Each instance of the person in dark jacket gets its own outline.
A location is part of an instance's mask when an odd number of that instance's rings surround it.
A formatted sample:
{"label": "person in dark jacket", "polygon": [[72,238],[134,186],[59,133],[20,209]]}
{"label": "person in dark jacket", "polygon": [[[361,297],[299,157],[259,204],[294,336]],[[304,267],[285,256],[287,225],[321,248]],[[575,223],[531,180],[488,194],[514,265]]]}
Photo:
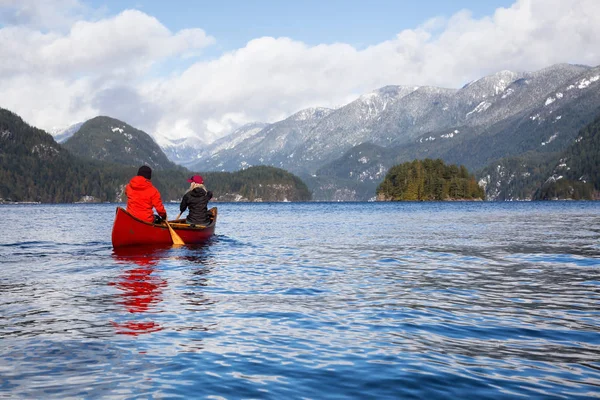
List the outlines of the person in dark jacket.
{"label": "person in dark jacket", "polygon": [[201,225],[205,225],[210,222],[210,218],[207,207],[209,200],[213,197],[213,193],[207,190],[204,185],[203,178],[199,175],[194,175],[187,181],[190,182],[190,187],[183,197],[180,206],[181,214],[187,209],[189,209],[189,213],[185,221],[190,224]]}

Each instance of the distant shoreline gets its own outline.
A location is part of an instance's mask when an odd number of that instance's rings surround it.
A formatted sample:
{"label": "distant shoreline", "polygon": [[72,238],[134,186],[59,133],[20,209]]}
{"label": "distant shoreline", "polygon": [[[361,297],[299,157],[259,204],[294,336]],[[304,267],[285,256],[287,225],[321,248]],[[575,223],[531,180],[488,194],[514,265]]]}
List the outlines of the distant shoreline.
{"label": "distant shoreline", "polygon": [[[459,200],[438,200],[408,201],[399,200],[401,201],[326,201],[322,200],[300,201],[266,201],[262,202],[250,201],[211,201],[211,204],[240,203],[249,204],[272,203],[353,203],[459,203],[463,202],[484,203],[504,203],[555,202],[600,202],[600,199],[581,199],[577,200],[571,199],[559,199],[537,200],[503,200],[499,201],[495,200],[467,199]],[[125,202],[81,202],[59,203],[27,202],[22,202],[0,201],[0,206],[5,205],[63,205],[86,204],[104,204],[125,205]],[[168,201],[163,204],[179,204],[179,201]]]}

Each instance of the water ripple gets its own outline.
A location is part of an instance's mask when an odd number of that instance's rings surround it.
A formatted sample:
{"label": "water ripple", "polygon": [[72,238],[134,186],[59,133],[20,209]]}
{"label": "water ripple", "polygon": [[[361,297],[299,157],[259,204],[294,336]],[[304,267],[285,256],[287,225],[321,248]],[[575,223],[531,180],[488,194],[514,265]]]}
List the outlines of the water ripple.
{"label": "water ripple", "polygon": [[[29,398],[199,398],[516,398],[598,398],[600,383],[600,203],[463,204],[380,203],[220,204],[218,235],[205,245],[113,251],[109,242],[114,205],[31,206],[32,213],[43,220],[49,214],[56,223],[44,223],[45,229],[9,232],[0,242],[2,269],[0,280],[0,397]],[[18,221],[24,206],[2,206],[7,221]]]}

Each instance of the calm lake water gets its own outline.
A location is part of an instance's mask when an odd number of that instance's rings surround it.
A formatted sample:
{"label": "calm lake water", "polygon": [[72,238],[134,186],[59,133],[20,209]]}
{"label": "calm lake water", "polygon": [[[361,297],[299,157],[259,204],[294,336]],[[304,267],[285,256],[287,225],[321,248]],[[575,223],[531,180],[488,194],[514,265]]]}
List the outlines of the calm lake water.
{"label": "calm lake water", "polygon": [[[266,399],[531,398],[600,398],[600,202],[473,203],[318,203],[220,204],[216,238],[203,246],[113,252],[110,237],[116,205],[0,205],[3,222],[0,245],[0,398],[262,398]],[[171,218],[179,212],[175,203],[166,207]]]}

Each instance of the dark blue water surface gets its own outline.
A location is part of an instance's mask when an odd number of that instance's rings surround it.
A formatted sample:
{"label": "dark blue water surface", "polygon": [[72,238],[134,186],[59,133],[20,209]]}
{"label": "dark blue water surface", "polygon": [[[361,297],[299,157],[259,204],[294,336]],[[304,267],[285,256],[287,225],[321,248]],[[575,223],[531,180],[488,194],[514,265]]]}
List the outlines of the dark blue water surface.
{"label": "dark blue water surface", "polygon": [[[220,204],[216,237],[204,246],[113,251],[110,238],[116,205],[0,205],[3,222],[0,235],[0,398],[263,398],[267,399],[530,398],[600,398],[600,202],[504,203],[471,203],[332,203]],[[171,217],[178,213],[176,203],[166,206]]]}

